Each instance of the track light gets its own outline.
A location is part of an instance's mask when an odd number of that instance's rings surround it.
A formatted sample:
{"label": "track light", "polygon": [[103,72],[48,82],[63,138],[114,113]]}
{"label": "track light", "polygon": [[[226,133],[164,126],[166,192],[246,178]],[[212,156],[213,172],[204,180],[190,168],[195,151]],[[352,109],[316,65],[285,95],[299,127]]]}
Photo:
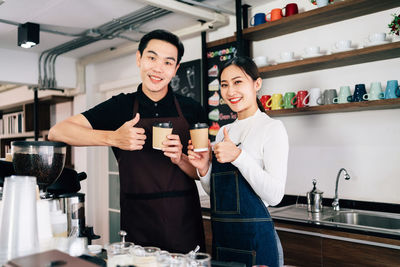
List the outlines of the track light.
{"label": "track light", "polygon": [[40,26],[39,24],[27,22],[28,23],[22,24],[18,27],[18,46],[20,46],[24,48],[30,48],[38,44],[39,44],[39,40]]}

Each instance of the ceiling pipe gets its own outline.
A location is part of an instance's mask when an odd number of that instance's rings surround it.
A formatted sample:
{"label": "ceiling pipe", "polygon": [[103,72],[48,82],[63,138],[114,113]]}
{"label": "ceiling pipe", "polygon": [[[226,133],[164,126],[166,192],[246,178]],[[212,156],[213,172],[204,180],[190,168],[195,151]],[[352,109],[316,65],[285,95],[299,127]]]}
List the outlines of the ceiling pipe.
{"label": "ceiling pipe", "polygon": [[[152,6],[158,7],[167,10],[169,10],[175,13],[178,13],[189,16],[193,18],[205,21],[211,21],[216,20],[216,22],[222,24],[226,23],[227,19],[225,15],[212,11],[203,8],[199,8],[185,3],[179,2],[175,0],[138,0]],[[215,25],[216,28],[220,25]]]}
{"label": "ceiling pipe", "polygon": [[[189,15],[198,19],[205,20],[206,22],[201,23],[172,32],[182,39],[189,36],[206,31],[214,30],[219,27],[227,25],[229,21],[228,16],[218,13],[195,7],[172,0],[139,0],[150,5],[155,5],[169,10],[173,12]],[[76,64],[77,85],[75,89],[68,91],[68,94],[73,95],[84,93],[86,80],[85,79],[85,69],[87,65],[102,62],[123,56],[131,54],[136,52],[138,48],[138,43],[128,43],[130,44],[125,44],[88,55],[79,59]]]}
{"label": "ceiling pipe", "polygon": [[[48,88],[56,88],[55,69],[55,61],[58,56],[62,54],[97,41],[105,39],[112,39],[118,37],[123,32],[134,29],[134,27],[138,27],[144,23],[171,13],[170,11],[150,6],[147,6],[137,11],[129,14],[125,16],[106,23],[95,29],[89,30],[86,35],[45,51],[39,56],[39,80],[38,78],[39,87],[43,89]],[[42,74],[42,68],[43,70],[43,77]]]}
{"label": "ceiling pipe", "polygon": [[182,0],[180,1],[186,3],[190,4],[194,4],[192,5],[203,7],[218,12],[235,16],[235,12],[222,8],[221,7],[208,4],[207,4],[200,2],[192,0]]}

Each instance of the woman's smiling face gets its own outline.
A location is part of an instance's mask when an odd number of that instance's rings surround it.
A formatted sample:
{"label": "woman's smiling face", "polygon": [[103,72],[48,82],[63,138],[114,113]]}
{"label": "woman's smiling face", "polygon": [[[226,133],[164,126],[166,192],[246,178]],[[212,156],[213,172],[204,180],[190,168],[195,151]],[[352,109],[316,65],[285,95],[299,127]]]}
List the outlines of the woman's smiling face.
{"label": "woman's smiling face", "polygon": [[255,81],[245,72],[239,67],[235,65],[231,65],[226,67],[221,74],[221,86],[220,84],[221,95],[225,101],[233,111],[238,113],[238,119],[244,119],[251,116],[256,112],[258,108],[257,103],[257,97],[256,93],[261,87],[262,80],[259,78]]}

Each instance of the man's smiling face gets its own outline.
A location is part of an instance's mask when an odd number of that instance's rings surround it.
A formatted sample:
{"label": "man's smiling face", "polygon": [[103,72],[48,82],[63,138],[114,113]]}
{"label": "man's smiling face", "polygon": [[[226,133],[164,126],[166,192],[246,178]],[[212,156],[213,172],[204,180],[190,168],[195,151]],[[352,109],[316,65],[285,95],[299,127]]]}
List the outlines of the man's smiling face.
{"label": "man's smiling face", "polygon": [[168,90],[168,85],[173,77],[174,77],[179,66],[177,63],[178,49],[172,44],[168,42],[156,39],[151,39],[148,43],[142,54],[138,51],[136,55],[137,64],[140,69],[140,74],[142,82],[142,90],[148,97],[154,101],[157,101],[163,98],[166,94]]}

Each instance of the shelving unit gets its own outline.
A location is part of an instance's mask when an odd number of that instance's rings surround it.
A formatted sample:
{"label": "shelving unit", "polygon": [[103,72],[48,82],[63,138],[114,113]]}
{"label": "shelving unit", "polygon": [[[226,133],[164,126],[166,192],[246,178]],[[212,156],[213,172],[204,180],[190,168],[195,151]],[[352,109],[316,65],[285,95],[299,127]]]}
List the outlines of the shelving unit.
{"label": "shelving unit", "polygon": [[274,37],[307,29],[324,25],[357,17],[382,11],[400,6],[399,0],[345,0],[347,1],[337,2],[324,7],[318,8],[291,16],[283,18],[279,20],[262,24],[256,26],[243,29],[243,38],[247,40],[258,41]]}
{"label": "shelving unit", "polygon": [[296,108],[276,110],[267,110],[266,112],[270,117],[291,116],[301,115],[322,114],[327,113],[350,112],[357,111],[374,110],[389,109],[400,108],[400,98],[393,99],[387,99],[372,101],[366,101],[349,103],[335,104],[324,105],[320,106],[308,107]]}
{"label": "shelving unit", "polygon": [[[0,107],[0,114],[4,114],[21,111],[23,112],[23,119],[22,123],[24,124],[25,131],[21,133],[3,134],[2,136],[0,133],[0,157],[4,158],[6,151],[6,146],[10,146],[11,142],[17,140],[25,140],[28,138],[34,138],[33,115],[34,111],[33,110],[33,99],[32,101],[15,103],[8,105]],[[47,136],[50,125],[50,109],[52,105],[60,103],[69,102],[73,100],[73,97],[65,96],[47,96],[39,99],[39,105],[38,109],[39,117],[39,136],[44,138]],[[70,155],[67,155],[66,165],[71,165],[71,159]]]}
{"label": "shelving unit", "polygon": [[343,52],[311,58],[273,65],[259,68],[260,73],[262,78],[270,78],[280,76],[312,71],[332,68],[382,60],[400,57],[400,42],[397,42],[374,46]]}
{"label": "shelving unit", "polygon": [[[357,17],[378,12],[396,7],[400,7],[400,1],[396,0],[346,0],[315,9],[278,20],[243,29],[243,39],[249,41],[259,41],[324,25]],[[344,52],[336,53],[284,63],[262,67],[258,68],[263,79],[313,71],[377,61],[400,57],[400,42],[379,45],[367,47]],[[324,105],[322,106],[287,109],[268,111],[266,113],[273,117],[284,116],[289,116],[343,112],[400,108],[400,98],[371,101],[367,101],[352,103]],[[237,36],[233,36],[207,43],[207,47],[211,47],[235,41]]]}

